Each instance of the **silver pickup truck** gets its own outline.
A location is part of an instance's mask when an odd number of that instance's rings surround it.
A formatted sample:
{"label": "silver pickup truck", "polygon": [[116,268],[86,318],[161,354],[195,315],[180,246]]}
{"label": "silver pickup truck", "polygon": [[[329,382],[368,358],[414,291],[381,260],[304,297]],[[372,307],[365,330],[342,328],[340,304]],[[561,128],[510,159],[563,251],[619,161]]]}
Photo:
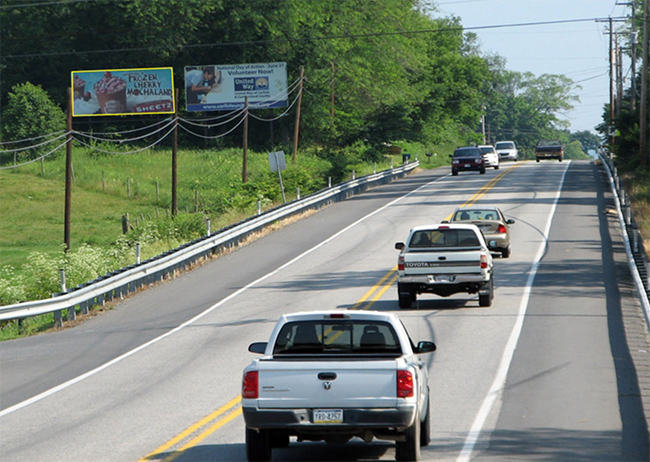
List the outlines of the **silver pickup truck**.
{"label": "silver pickup truck", "polygon": [[[451,223],[449,224],[436,224],[416,227],[411,230],[406,243],[399,242],[394,245],[400,252],[398,259],[398,297],[400,309],[410,308],[417,299],[417,294],[430,293],[445,297],[458,293],[479,294],[479,306],[491,306],[494,295],[493,280],[493,259],[484,236],[476,225]],[[497,246],[494,241],[491,246]]]}
{"label": "silver pickup truck", "polygon": [[430,423],[428,378],[427,365],[418,355],[436,350],[434,342],[422,341],[414,345],[401,321],[393,312],[351,311],[306,312],[283,315],[277,323],[268,342],[250,344],[249,351],[263,355],[244,369],[242,388],[242,406],[246,429],[246,448],[248,461],[270,461],[273,447],[287,447],[294,436],[299,441],[322,441],[341,445],[356,436],[370,443],[374,438],[396,441],[396,459],[400,461],[418,461],[421,447],[430,443]]}

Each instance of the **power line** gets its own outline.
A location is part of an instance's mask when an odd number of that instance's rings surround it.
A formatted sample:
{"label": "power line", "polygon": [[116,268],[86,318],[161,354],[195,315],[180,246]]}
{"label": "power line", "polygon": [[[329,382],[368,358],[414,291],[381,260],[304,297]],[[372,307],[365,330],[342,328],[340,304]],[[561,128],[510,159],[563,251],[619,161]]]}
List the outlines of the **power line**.
{"label": "power line", "polygon": [[61,0],[63,1],[52,2],[30,3],[24,3],[20,5],[6,5],[0,6],[0,10],[11,10],[17,8],[28,8],[34,6],[62,5],[68,3],[88,3],[92,2],[103,1],[104,0]]}
{"label": "power line", "polygon": [[[220,43],[198,44],[183,45],[179,47],[174,45],[159,47],[148,47],[112,49],[85,51],[77,51],[31,54],[1,56],[2,59],[11,59],[40,57],[90,54],[103,53],[114,53],[140,51],[150,51],[174,49],[189,49],[213,47],[269,44],[276,43],[286,43],[325,40],[358,39],[386,36],[429,34],[433,33],[456,32],[517,27],[525,27],[545,25],[604,21],[610,18],[586,18],[584,19],[577,19],[505,24],[484,26],[464,27],[460,26],[444,28],[409,31],[368,33],[364,34],[350,34],[314,37],[244,41]],[[82,0],[86,1],[107,1],[105,0]],[[611,18],[622,20],[624,17]]]}

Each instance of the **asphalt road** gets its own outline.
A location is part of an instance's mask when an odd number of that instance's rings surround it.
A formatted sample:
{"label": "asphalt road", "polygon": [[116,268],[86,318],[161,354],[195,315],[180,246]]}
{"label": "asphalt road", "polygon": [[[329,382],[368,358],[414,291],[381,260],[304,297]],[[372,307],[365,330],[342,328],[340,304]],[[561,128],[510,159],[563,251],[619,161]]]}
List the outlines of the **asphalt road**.
{"label": "asphalt road", "polygon": [[[610,199],[598,169],[590,162],[505,163],[500,170],[449,176],[449,169],[422,172],[334,205],[169,282],[131,297],[110,311],[71,329],[0,344],[0,449],[2,461],[138,461],[142,460],[217,461],[245,460],[244,432],[239,401],[241,370],[254,356],[246,350],[252,341],[265,341],[281,312],[340,308],[398,311],[414,340],[435,340],[439,350],[429,356],[433,443],[422,451],[423,460],[648,460],[648,358],[650,346],[646,329],[632,339],[629,330],[645,324],[628,275],[618,223],[605,212]],[[394,242],[405,239],[411,226],[444,220],[456,206],[470,203],[499,205],[507,216],[514,219],[512,257],[496,260],[494,305],[481,309],[476,296],[457,295],[447,299],[423,295],[413,309],[399,311],[393,275],[397,257]],[[274,460],[394,460],[392,443],[354,441],[342,446],[293,442],[288,448],[274,450]]]}

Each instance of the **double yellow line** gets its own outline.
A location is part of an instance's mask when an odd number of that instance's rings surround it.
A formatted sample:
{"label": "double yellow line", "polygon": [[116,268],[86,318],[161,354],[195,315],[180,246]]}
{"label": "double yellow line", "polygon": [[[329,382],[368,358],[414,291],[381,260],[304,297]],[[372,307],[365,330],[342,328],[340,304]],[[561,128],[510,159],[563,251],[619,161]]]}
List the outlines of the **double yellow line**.
{"label": "double yellow line", "polygon": [[[187,450],[195,446],[217,430],[242,414],[241,395],[237,397],[191,426],[137,462],[149,462],[153,460],[159,460],[163,462],[170,462],[178,458]],[[398,279],[397,266],[395,266],[384,275],[363,297],[349,309],[353,310],[368,310]],[[483,196],[510,171],[519,166],[519,164],[501,172],[487,183],[462,206],[468,206],[474,204]],[[160,459],[163,454],[176,446],[164,459]]]}

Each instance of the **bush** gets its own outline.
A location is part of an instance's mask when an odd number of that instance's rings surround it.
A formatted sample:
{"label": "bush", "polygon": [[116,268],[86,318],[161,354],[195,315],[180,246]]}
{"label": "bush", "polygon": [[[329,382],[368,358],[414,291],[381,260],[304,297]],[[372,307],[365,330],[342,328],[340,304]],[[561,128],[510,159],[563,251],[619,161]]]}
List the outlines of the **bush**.
{"label": "bush", "polygon": [[[53,136],[42,138],[43,134],[51,134],[66,129],[65,115],[62,110],[52,102],[48,94],[39,86],[35,86],[28,82],[14,86],[8,96],[8,103],[3,112],[2,132],[5,139],[10,141],[27,140],[28,145],[37,145],[55,137]],[[58,142],[19,152],[16,157],[22,161],[34,159],[51,151],[61,142]]]}

